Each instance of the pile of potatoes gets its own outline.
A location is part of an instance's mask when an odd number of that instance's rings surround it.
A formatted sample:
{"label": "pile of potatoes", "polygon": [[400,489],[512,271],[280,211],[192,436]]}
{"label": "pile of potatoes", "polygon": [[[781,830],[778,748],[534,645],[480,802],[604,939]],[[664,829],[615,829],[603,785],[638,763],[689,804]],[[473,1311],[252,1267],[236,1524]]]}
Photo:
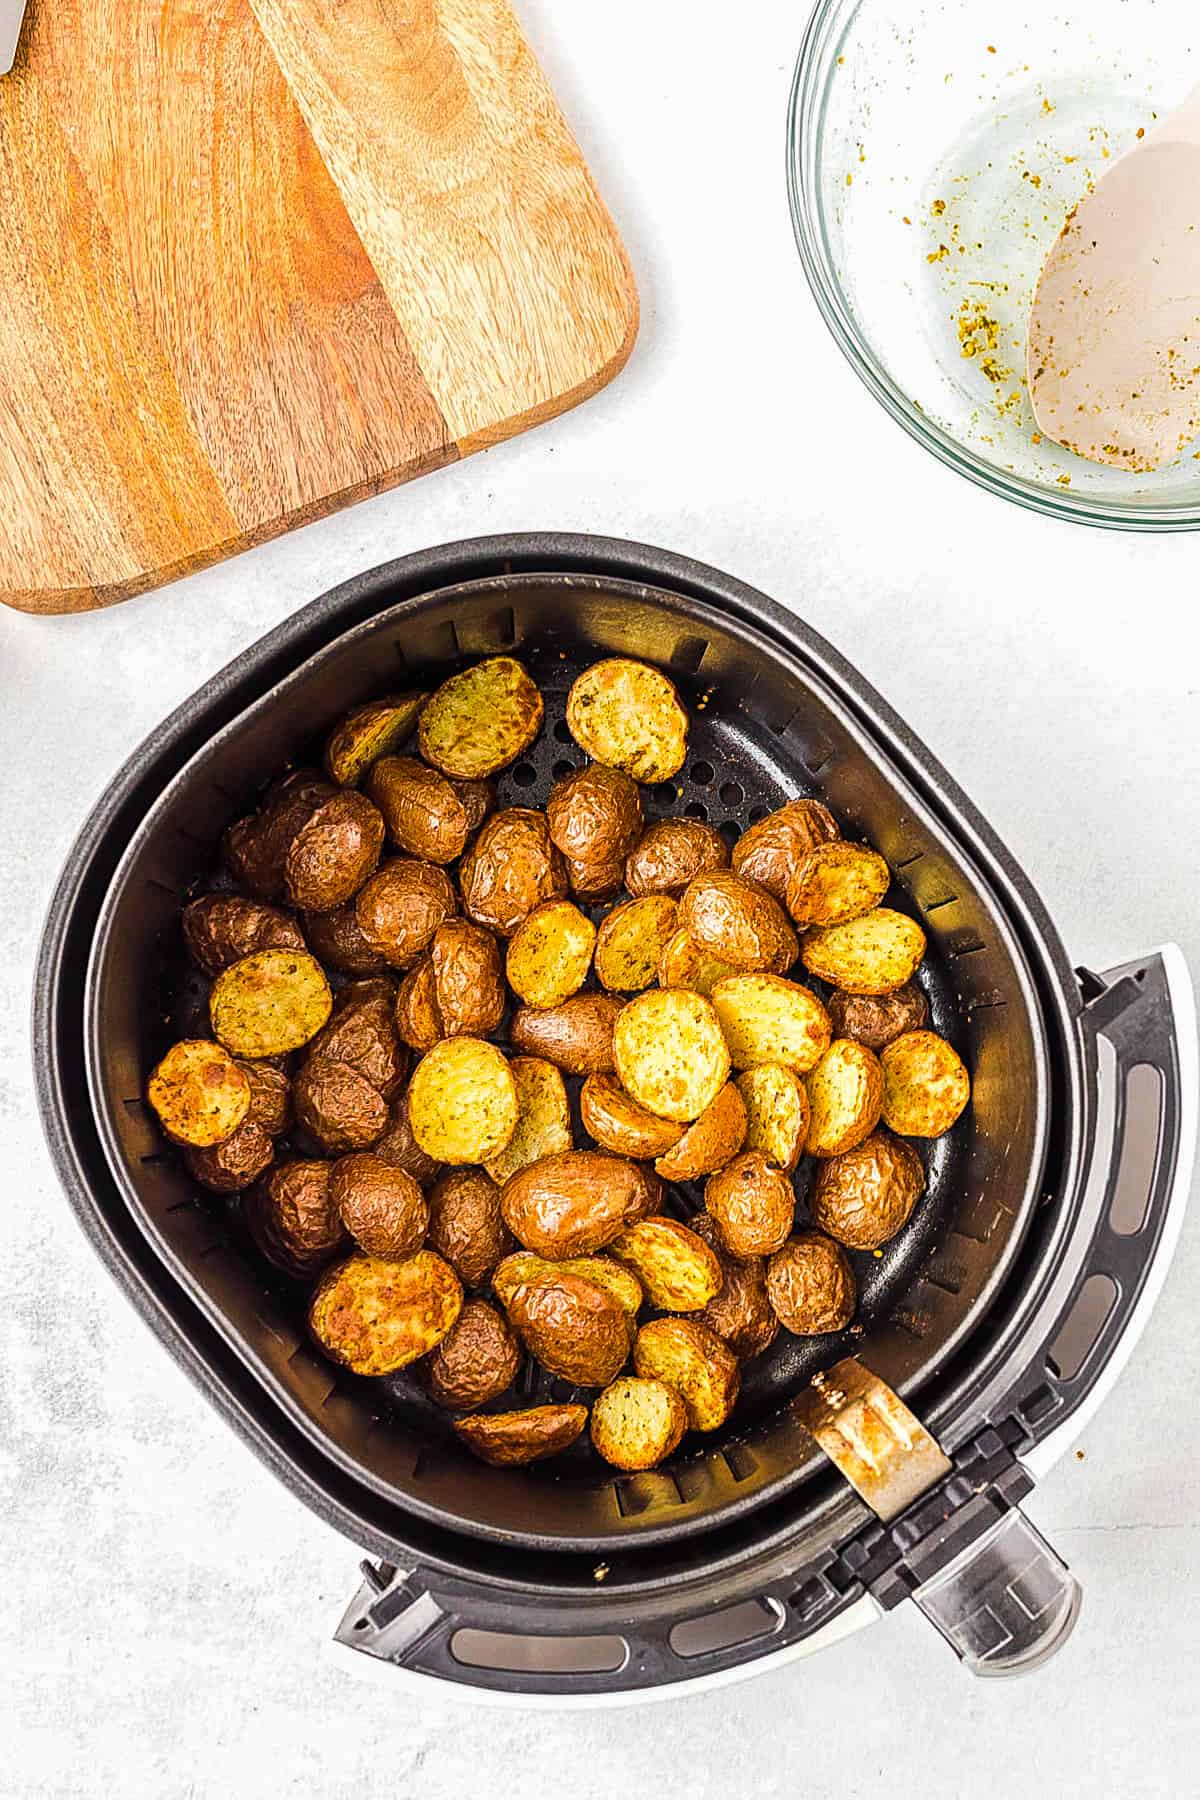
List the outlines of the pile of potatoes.
{"label": "pile of potatoes", "polygon": [[[570,688],[566,724],[589,761],[556,781],[545,809],[496,808],[491,778],[526,752],[544,724],[544,699],[518,660],[495,656],[423,693],[389,696],[351,712],[327,741],[324,769],[289,772],[223,840],[227,886],[190,901],[181,924],[190,959],[210,981],[211,1036],[177,1042],[151,1074],[147,1097],[198,1184],[242,1197],[246,1225],[263,1256],[286,1277],[311,1284],[309,1329],[327,1356],[358,1375],[381,1376],[414,1364],[467,1447],[491,1464],[529,1463],[567,1448],[589,1426],[596,1451],[619,1469],[649,1469],[673,1452],[685,1432],[721,1428],[737,1403],[741,1368],[779,1334],[836,1333],[854,1318],[857,1288],[846,1250],[875,1251],[905,1225],[924,1189],[923,1162],[909,1141],[948,1131],[969,1101],[969,1077],[954,1049],[931,1030],[917,974],[926,942],[917,922],[883,905],[891,873],[875,850],[846,839],[821,803],[796,798],[728,844],[712,826],[685,816],[645,823],[639,784],[669,782],[685,762],[689,721],[673,684],[655,667],[620,657],[597,662]],[[591,1400],[487,1411],[511,1390],[527,1357]],[[665,1184],[703,1181],[704,1208],[685,1225],[669,1214]],[[802,1223],[792,1178],[803,1156],[817,1161]],[[797,965],[834,989],[826,1002],[793,974]],[[588,1142],[577,1143],[566,1077]]]}

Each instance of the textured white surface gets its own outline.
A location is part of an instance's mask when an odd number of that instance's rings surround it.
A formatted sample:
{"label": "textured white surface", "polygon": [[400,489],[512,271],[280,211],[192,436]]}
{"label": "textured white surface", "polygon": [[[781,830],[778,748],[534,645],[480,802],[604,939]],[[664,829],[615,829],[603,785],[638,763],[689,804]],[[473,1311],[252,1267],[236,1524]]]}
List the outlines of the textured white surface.
{"label": "textured white surface", "polygon": [[736,30],[628,0],[568,11],[527,0],[523,9],[626,235],[643,288],[643,338],[627,373],[590,406],[536,433],[161,593],[99,615],[54,621],[0,615],[0,749],[6,854],[0,865],[0,1175],[5,1298],[0,1314],[0,1791],[15,1795],[414,1796],[642,1794],[956,1797],[996,1786],[1038,1794],[1180,1795],[1194,1791],[1200,1729],[1195,1668],[1200,1639],[1200,1437],[1194,1413],[1195,1286],[1200,1270],[1200,1209],[1194,1207],[1159,1308],[1112,1400],[1028,1508],[1077,1570],[1087,1592],[1081,1626],[1059,1661],[1025,1684],[973,1685],[911,1611],[815,1660],[722,1694],[637,1712],[565,1717],[473,1711],[435,1697],[380,1705],[380,1690],[328,1670],[320,1651],[355,1582],[356,1552],[299,1507],[217,1420],[111,1287],[77,1232],[51,1174],[34,1112],[26,1030],[33,951],[52,882],[86,808],[148,729],[229,657],[332,582],[402,551],[480,531],[548,527],[606,531],[669,545],[725,567],[791,604],[863,668],[974,796],[1041,887],[1074,958],[1099,966],[1174,936],[1200,969],[1196,847],[1200,782],[1200,646],[1195,598],[1200,541],[1092,535],[1008,510],[932,464],[878,412],[833,348],[813,310],[792,247],[781,176],[783,107],[803,9],[769,4],[739,10]]}

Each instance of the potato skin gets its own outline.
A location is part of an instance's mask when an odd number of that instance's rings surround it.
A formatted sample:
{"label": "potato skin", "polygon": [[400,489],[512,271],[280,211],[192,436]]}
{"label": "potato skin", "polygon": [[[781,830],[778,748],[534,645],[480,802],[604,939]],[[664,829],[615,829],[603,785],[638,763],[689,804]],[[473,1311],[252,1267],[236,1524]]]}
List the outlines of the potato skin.
{"label": "potato skin", "polygon": [[929,1007],[925,994],[913,981],[891,994],[884,996],[859,996],[836,991],[829,998],[828,1009],[835,1037],[854,1039],[878,1053],[902,1033],[923,1028],[928,1023]]}
{"label": "potato skin", "polygon": [[909,916],[881,906],[860,917],[835,926],[815,928],[804,935],[802,958],[805,969],[850,994],[889,995],[909,983],[924,954],[926,942],[924,931]]}
{"label": "potato skin", "polygon": [[469,828],[467,810],[450,779],[413,757],[391,755],[374,763],[366,779],[365,793],[382,815],[389,839],[408,855],[437,864],[447,864],[460,856],[466,844]]}
{"label": "potato skin", "polygon": [[413,1254],[423,1244],[429,1220],[429,1209],[420,1187],[413,1176],[369,1153],[343,1155],[334,1165],[330,1176],[330,1195],[348,1232],[360,1249],[373,1256],[386,1259],[403,1259]]}
{"label": "potato skin", "polygon": [[509,1321],[532,1355],[551,1373],[578,1386],[602,1387],[612,1380],[629,1357],[630,1345],[626,1313],[609,1291],[580,1275],[555,1268],[517,1286],[510,1293],[506,1305]]}
{"label": "potato skin", "polygon": [[658,669],[630,658],[610,658],[593,665],[574,681],[568,696],[565,719],[575,740],[594,761],[622,770],[639,782],[656,783],[668,779],[680,769],[686,756],[688,719],[673,683]]}
{"label": "potato skin", "polygon": [[722,1279],[720,1263],[709,1245],[687,1227],[664,1215],[652,1215],[627,1227],[610,1245],[607,1252],[636,1275],[650,1304],[660,1310],[682,1313],[701,1311],[720,1290]]}
{"label": "potato skin", "polygon": [[225,862],[238,884],[259,900],[274,902],[282,900],[286,892],[286,860],[292,841],[314,812],[339,791],[313,769],[296,770],[270,788],[259,811],[235,822],[226,833],[221,847]]}
{"label": "potato skin", "polygon": [[642,829],[642,805],[637,783],[624,772],[594,762],[559,779],[552,788],[546,806],[549,836],[567,860],[587,864],[608,864],[624,859]]}
{"label": "potato skin", "polygon": [[502,1217],[499,1188],[481,1168],[464,1168],[448,1171],[433,1187],[428,1195],[429,1213],[428,1242],[452,1267],[467,1288],[481,1288],[501,1261],[513,1250],[515,1242]]}
{"label": "potato skin", "polygon": [[569,891],[582,904],[594,904],[611,898],[621,887],[624,875],[624,862],[620,859],[596,862],[564,858]]}
{"label": "potato skin", "polygon": [[741,1149],[745,1138],[747,1119],[745,1106],[735,1084],[727,1081],[706,1109],[686,1130],[675,1146],[657,1158],[655,1171],[667,1181],[682,1181],[697,1179],[725,1166]]}
{"label": "potato skin", "polygon": [[303,929],[310,949],[322,963],[346,975],[361,977],[384,973],[388,967],[386,960],[368,944],[359,926],[353,901],[325,913],[306,913],[303,918]]}
{"label": "potato skin", "polygon": [[594,962],[596,975],[602,986],[610,991],[635,992],[647,988],[655,979],[663,952],[676,927],[677,902],[667,895],[647,895],[618,904],[605,916],[597,931]]}
{"label": "potato skin", "polygon": [[788,884],[786,902],[789,913],[802,929],[845,922],[871,911],[885,896],[892,876],[885,860],[871,848],[839,839],[814,846],[794,870]]}
{"label": "potato skin", "polygon": [[820,1158],[838,1155],[860,1144],[876,1127],[883,1107],[884,1079],[880,1064],[874,1053],[852,1039],[835,1040],[806,1079],[811,1113],[805,1144],[806,1153]]}
{"label": "potato skin", "polygon": [[544,1058],[570,1074],[610,1073],[614,1068],[613,1033],[623,1005],[617,997],[596,993],[578,994],[549,1010],[522,1006],[514,1013],[509,1030],[513,1050]]}
{"label": "potato skin", "polygon": [[935,1138],[949,1130],[964,1110],[970,1097],[970,1078],[960,1058],[949,1043],[934,1032],[921,1030],[904,1033],[885,1048],[880,1057],[883,1081],[882,1116],[891,1129],[902,1135]]}
{"label": "potato skin", "polygon": [[206,1147],[185,1147],[183,1153],[185,1165],[192,1178],[211,1191],[225,1194],[240,1191],[252,1185],[274,1161],[274,1146],[270,1135],[258,1124],[248,1118],[230,1136],[218,1144]]}
{"label": "potato skin", "polygon": [[454,1326],[429,1357],[427,1372],[429,1390],[434,1400],[449,1410],[468,1411],[498,1398],[515,1380],[521,1365],[520,1347],[514,1332],[498,1310],[482,1299],[467,1299]]}
{"label": "potato skin", "polygon": [[747,972],[769,971],[780,974],[793,965],[800,951],[796,935],[780,904],[766,889],[729,870],[715,870],[694,879],[686,889],[680,903],[678,922],[695,945]]}
{"label": "potato skin", "polygon": [[368,946],[394,967],[407,970],[428,949],[439,926],[458,912],[457,896],[443,868],[417,859],[396,858],[384,863],[362,888],[355,901],[356,922]]}
{"label": "potato skin", "polygon": [[319,1058],[345,1063],[356,1069],[388,1102],[398,1093],[407,1071],[407,1058],[394,1029],[395,985],[390,979],[378,977],[350,983],[338,993],[330,1020],[308,1047],[306,1061]]}
{"label": "potato skin", "polygon": [[771,973],[735,976],[717,983],[712,992],[712,1003],[729,1048],[733,1064],[742,1071],[763,1062],[780,1063],[802,1074],[813,1068],[828,1047],[832,1036],[828,1013],[809,988]]}
{"label": "potato skin", "polygon": [[342,789],[310,815],[290,842],[285,859],[285,884],[288,897],[295,906],[313,912],[330,911],[352,899],[379,864],[384,842],[384,822],[377,808],[363,795],[352,789]]}
{"label": "potato skin", "polygon": [[852,1269],[842,1247],[822,1232],[807,1230],[796,1233],[770,1258],[767,1267],[767,1288],[769,1300],[783,1327],[795,1335],[820,1335],[842,1329],[852,1320],[858,1296]]}
{"label": "potato skin", "polygon": [[232,1053],[250,1060],[287,1053],[308,1043],[327,1022],[332,1011],[332,995],[325,973],[309,952],[285,950],[260,951],[231,965],[215,981],[208,1000],[214,1036]]}
{"label": "potato skin", "polygon": [[833,1238],[850,1248],[870,1251],[881,1247],[899,1232],[908,1221],[925,1187],[924,1169],[916,1150],[902,1140],[881,1131],[873,1133],[854,1149],[822,1162],[808,1205],[814,1224]]}
{"label": "potato skin", "polygon": [[521,664],[511,657],[493,657],[446,680],[437,688],[421,712],[419,723],[420,752],[426,763],[448,775],[471,780],[486,779],[514,761],[536,738],[545,713],[541,694]]}
{"label": "potato skin", "polygon": [[487,1172],[500,1186],[521,1169],[547,1156],[570,1150],[573,1146],[571,1112],[562,1073],[546,1059],[514,1057],[509,1065],[516,1089],[518,1112],[516,1128],[508,1144],[486,1163]]}
{"label": "potato skin", "polygon": [[651,1112],[686,1124],[699,1117],[717,1096],[730,1071],[729,1055],[713,1007],[707,1000],[687,989],[654,989],[639,994],[621,1010],[613,1033],[613,1058],[620,1081],[628,1093]]}
{"label": "potato skin", "polygon": [[625,1314],[631,1338],[636,1335],[636,1318],[645,1298],[641,1284],[634,1273],[606,1254],[561,1259],[553,1261],[528,1251],[518,1250],[506,1256],[493,1272],[492,1283],[494,1291],[502,1306],[506,1306],[513,1293],[523,1284],[557,1272],[579,1276],[604,1290],[615,1300]]}
{"label": "potato skin", "polygon": [[413,1073],[408,1092],[409,1117],[414,1136],[425,1152],[441,1161],[453,1164],[483,1163],[499,1153],[513,1137],[519,1116],[515,1084],[509,1065],[498,1049],[486,1040],[465,1036],[443,1040],[424,1055]]}
{"label": "potato skin", "polygon": [[437,1002],[436,978],[431,954],[427,954],[404,974],[397,993],[394,1016],[397,1035],[410,1048],[423,1052],[432,1048],[444,1036],[441,1014]]}
{"label": "potato skin", "polygon": [[397,750],[410,736],[427,696],[423,693],[410,692],[385,697],[356,708],[333,731],[327,740],[324,761],[331,780],[341,786],[355,786],[376,760]]}
{"label": "potato skin", "polygon": [[246,1073],[221,1044],[205,1039],[184,1039],[170,1048],[151,1072],[146,1096],[165,1134],[175,1142],[202,1149],[223,1143],[242,1125],[250,1108],[251,1090]]}
{"label": "potato skin", "polygon": [[726,1250],[714,1220],[705,1212],[691,1218],[690,1227],[716,1254],[723,1278],[721,1288],[697,1316],[698,1321],[724,1341],[742,1363],[762,1353],[774,1342],[781,1326],[767,1298],[765,1259],[759,1256],[734,1257]]}
{"label": "potato skin", "polygon": [[474,1415],[457,1421],[454,1428],[461,1440],[480,1460],[497,1467],[523,1465],[550,1457],[570,1447],[581,1434],[588,1421],[588,1407],[578,1404],[550,1404],[501,1414]]}
{"label": "potato skin", "polygon": [[493,934],[467,919],[450,919],[435,931],[430,952],[434,979],[436,1004],[443,1037],[484,1036],[498,1027],[506,1005],[500,950]]}
{"label": "potato skin", "polygon": [[384,1131],[371,1147],[373,1154],[380,1159],[406,1171],[424,1187],[434,1180],[441,1168],[441,1164],[422,1150],[413,1136],[408,1115],[407,1096],[403,1095],[393,1103]]}
{"label": "potato skin", "polygon": [[664,947],[658,970],[659,986],[688,988],[710,999],[717,982],[740,972],[733,965],[718,958],[693,943],[685,930],[677,929]]}
{"label": "potato skin", "polygon": [[802,858],[817,844],[837,839],[840,834],[836,821],[824,806],[813,800],[797,798],[748,828],[734,846],[730,862],[734,871],[764,887],[781,903],[785,902],[789,880]]}
{"label": "potato skin", "polygon": [[729,866],[730,852],[720,832],[705,822],[684,817],[660,820],[650,825],[627,857],[624,872],[625,886],[634,898],[652,894],[681,895],[690,882],[700,875]]}
{"label": "potato skin", "polygon": [[185,907],[182,918],[183,938],[191,960],[204,974],[214,978],[233,963],[259,950],[277,948],[306,949],[304,937],[295,918],[283,909],[244,896],[225,893],[209,893],[194,900]]}
{"label": "potato skin", "polygon": [[570,1151],[547,1157],[518,1172],[505,1184],[501,1194],[501,1212],[511,1232],[525,1248],[551,1260],[590,1254],[610,1244],[627,1226],[650,1213],[657,1198],[657,1190],[634,1162],[597,1151]]}
{"label": "potato skin", "polygon": [[501,810],[486,820],[460,865],[459,878],[464,910],[468,917],[504,937],[510,937],[537,904],[567,895],[566,869],[561,854],[551,842],[545,816],[533,809],[513,807]]}
{"label": "potato skin", "polygon": [[634,1367],[639,1377],[660,1379],[680,1393],[691,1430],[712,1431],[724,1424],[732,1412],[740,1389],[740,1367],[730,1347],[695,1318],[668,1317],[651,1320],[639,1332],[634,1347]]}
{"label": "potato skin", "polygon": [[284,1070],[267,1061],[243,1061],[238,1063],[247,1078],[250,1088],[250,1102],[245,1121],[259,1126],[271,1138],[285,1133],[292,1122],[291,1082]]}
{"label": "potato skin", "polygon": [[791,1180],[756,1151],[740,1155],[708,1180],[705,1190],[705,1205],[726,1250],[734,1257],[763,1256],[778,1251],[787,1239],[794,1222],[796,1200]]}
{"label": "potato skin", "polygon": [[247,1226],[260,1252],[280,1271],[295,1279],[309,1279],[319,1273],[348,1243],[348,1237],[330,1193],[331,1164],[322,1160],[294,1159],[277,1164],[247,1195],[243,1205]]}
{"label": "potato skin", "polygon": [[684,1133],[682,1124],[657,1117],[628,1096],[613,1075],[591,1074],[585,1080],[580,1096],[580,1114],[585,1130],[605,1149],[622,1156],[639,1159],[661,1156],[679,1142]]}
{"label": "potato skin", "polygon": [[651,1378],[622,1376],[611,1383],[594,1403],[591,1418],[591,1437],[594,1448],[609,1464],[627,1471],[648,1470],[658,1465],[676,1449],[687,1427],[687,1413],[679,1394],[662,1382]]}
{"label": "potato skin", "polygon": [[325,1057],[308,1060],[293,1081],[293,1101],[297,1123],[330,1155],[369,1148],[381,1137],[390,1116],[387,1101],[359,1070],[349,1064]]}
{"label": "potato skin", "polygon": [[433,1252],[422,1251],[402,1261],[387,1261],[357,1253],[327,1272],[317,1286],[308,1313],[310,1330],[320,1347],[335,1361],[361,1375],[384,1375],[406,1366],[435,1349],[456,1322],[463,1300],[461,1284],[449,1266]]}
{"label": "potato skin", "polygon": [[509,940],[506,956],[506,971],[509,984],[524,1004],[543,1010],[559,1005],[578,991],[588,975],[596,939],[596,927],[569,899],[555,899],[541,902],[528,913]]}

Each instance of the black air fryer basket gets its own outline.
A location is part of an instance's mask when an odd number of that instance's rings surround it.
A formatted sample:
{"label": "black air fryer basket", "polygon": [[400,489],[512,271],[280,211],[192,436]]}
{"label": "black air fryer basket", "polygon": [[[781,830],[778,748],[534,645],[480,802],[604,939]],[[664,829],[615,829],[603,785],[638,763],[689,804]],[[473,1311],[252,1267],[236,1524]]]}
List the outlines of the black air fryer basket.
{"label": "black air fryer basket", "polygon": [[[711,570],[655,550],[597,539],[529,536],[446,546],[371,572],[318,600],[219,674],[144,745],[109,788],[78,841],[51,909],[38,972],[35,1040],[43,1115],[66,1188],[94,1244],[159,1335],[237,1429],[306,1502],[374,1556],[338,1639],[397,1667],[504,1694],[621,1695],[722,1675],[802,1647],[912,1592],[970,1665],[988,1673],[1030,1666],[1067,1634],[1078,1599],[1072,1579],[1017,1509],[1042,1443],[1076,1417],[1119,1352],[1178,1221],[1196,1105],[1187,984],[1160,955],[1098,977],[1072,971],[1039,901],[1006,851],[922,746],[830,646],[765,597]],[[742,1400],[726,1433],[688,1442],[663,1470],[622,1476],[580,1448],[564,1463],[494,1471],[468,1457],[410,1376],[367,1382],[337,1371],[306,1344],[300,1303],[245,1253],[235,1219],[189,1183],[143,1103],[147,1071],[164,1046],[182,897],[213,868],[221,830],[284,765],[310,759],[330,725],[356,702],[399,686],[431,685],[473,657],[518,653],[547,696],[547,726],[528,756],[499,778],[499,804],[544,804],[552,779],[583,759],[561,720],[570,680],[601,654],[629,654],[663,666],[681,689],[693,720],[687,768],[647,809],[706,817],[731,835],[795,794],[819,794],[849,830],[876,844],[895,872],[890,903],[915,913],[930,939],[924,974],[935,1026],[956,1043],[972,1072],[973,1104],[952,1134],[928,1147],[928,1197],[882,1258],[859,1257],[860,1323],[833,1338],[785,1341],[747,1368]],[[921,1417],[938,1464],[878,1518],[835,1472],[796,1415],[813,1374],[851,1356]],[[700,1196],[684,1188],[674,1200],[684,1217]]]}

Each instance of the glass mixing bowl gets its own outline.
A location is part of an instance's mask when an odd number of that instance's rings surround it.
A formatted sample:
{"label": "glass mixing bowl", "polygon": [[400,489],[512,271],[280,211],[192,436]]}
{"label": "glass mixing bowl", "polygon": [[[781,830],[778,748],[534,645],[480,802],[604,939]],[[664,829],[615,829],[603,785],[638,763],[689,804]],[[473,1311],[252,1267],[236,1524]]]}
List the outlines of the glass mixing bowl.
{"label": "glass mixing bowl", "polygon": [[788,189],[798,246],[819,307],[852,365],[889,412],[933,454],[983,487],[1036,510],[1092,524],[1147,530],[1200,528],[1200,443],[1148,476],[1091,464],[1038,435],[1025,378],[1026,327],[1036,279],[1069,211],[1137,135],[1183,99],[1200,78],[1200,18],[1183,0],[1004,0],[818,0],[800,53],[789,111]]}

